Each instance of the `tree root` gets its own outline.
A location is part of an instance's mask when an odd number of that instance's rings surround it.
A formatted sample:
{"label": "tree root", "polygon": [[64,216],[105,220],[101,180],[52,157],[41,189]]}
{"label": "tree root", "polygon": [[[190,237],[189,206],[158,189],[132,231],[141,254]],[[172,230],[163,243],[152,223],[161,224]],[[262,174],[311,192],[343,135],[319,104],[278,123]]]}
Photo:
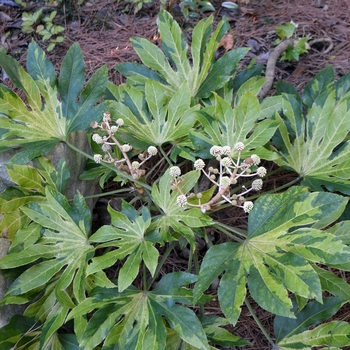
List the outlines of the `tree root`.
{"label": "tree root", "polygon": [[266,74],[265,72],[266,81],[262,87],[257,97],[260,99],[264,98],[267,94],[271,88],[274,80],[276,63],[279,57],[288,47],[288,46],[292,46],[292,48],[294,44],[292,39],[288,39],[284,41],[283,41],[278,45],[276,47],[271,53],[268,59],[266,67]]}
{"label": "tree root", "polygon": [[326,54],[328,53],[333,49],[334,45],[332,39],[328,37],[324,37],[324,38],[315,39],[309,42],[309,46],[311,46],[317,43],[329,43],[329,45],[327,49],[322,53]]}
{"label": "tree root", "polygon": [[[262,87],[257,97],[262,100],[267,94],[271,88],[274,80],[276,63],[280,55],[282,55],[285,50],[290,46],[294,47],[294,43],[292,39],[288,39],[283,41],[278,45],[276,47],[271,53],[267,62],[265,75],[266,79],[265,83]],[[322,53],[326,54],[330,52],[333,48],[333,42],[331,38],[325,37],[323,38],[315,39],[309,42],[309,47],[317,43],[329,43],[328,48]]]}

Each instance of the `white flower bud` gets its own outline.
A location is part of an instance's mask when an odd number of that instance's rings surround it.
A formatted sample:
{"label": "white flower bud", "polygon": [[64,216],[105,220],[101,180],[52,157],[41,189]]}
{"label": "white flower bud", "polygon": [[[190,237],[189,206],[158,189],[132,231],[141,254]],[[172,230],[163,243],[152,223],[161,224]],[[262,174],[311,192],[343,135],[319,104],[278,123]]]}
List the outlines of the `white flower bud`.
{"label": "white flower bud", "polygon": [[169,171],[170,176],[172,176],[174,178],[179,177],[181,174],[181,170],[178,166],[174,166],[170,168]]}
{"label": "white flower bud", "polygon": [[129,144],[125,144],[121,146],[121,151],[124,152],[130,152],[128,151],[132,150],[132,148]]}
{"label": "white flower bud", "polygon": [[147,150],[148,154],[151,156],[155,156],[158,152],[157,148],[154,146],[149,146]]}
{"label": "white flower bud", "polygon": [[110,129],[112,133],[116,133],[118,130],[119,129],[118,126],[114,125],[113,126],[112,125]]}
{"label": "white flower bud", "polygon": [[181,195],[177,197],[176,201],[178,206],[183,207],[185,207],[187,203],[187,199],[185,195]]}
{"label": "white flower bud", "polygon": [[215,157],[222,155],[222,147],[215,145],[213,146],[212,146],[210,150],[210,154]]}
{"label": "white flower bud", "polygon": [[243,209],[245,213],[249,213],[253,208],[253,202],[249,201],[245,201],[247,202],[244,202],[243,207]]}
{"label": "white flower bud", "polygon": [[94,161],[97,163],[101,163],[102,159],[103,159],[102,155],[98,154],[95,154],[94,157]]}
{"label": "white flower bud", "polygon": [[255,154],[252,154],[251,157],[252,161],[253,159],[253,164],[255,165],[259,165],[261,160],[260,161],[260,157]]}
{"label": "white flower bud", "polygon": [[256,191],[260,191],[261,190],[263,185],[263,181],[261,179],[257,179],[253,181],[251,187],[252,189]]}
{"label": "white flower bud", "polygon": [[132,164],[131,163],[133,169],[135,170],[139,169],[140,165],[140,163],[136,161],[133,161]]}
{"label": "white flower bud", "polygon": [[102,149],[105,153],[106,152],[110,151],[112,147],[111,146],[111,145],[105,143],[102,145]]}
{"label": "white flower bud", "polygon": [[241,142],[239,142],[234,145],[234,149],[237,151],[243,151],[245,147],[245,145]]}
{"label": "white flower bud", "polygon": [[267,172],[266,168],[262,167],[259,167],[256,171],[257,175],[260,177],[264,177],[267,173]]}
{"label": "white flower bud", "polygon": [[231,154],[231,150],[230,146],[223,146],[222,149],[222,154],[225,155],[230,156]]}
{"label": "white flower bud", "polygon": [[92,139],[92,140],[98,144],[100,144],[104,143],[104,142],[103,138],[99,135],[97,134],[93,134]]}
{"label": "white flower bud", "polygon": [[117,126],[119,126],[119,127],[124,125],[124,120],[122,118],[118,118],[116,121]]}
{"label": "white flower bud", "polygon": [[221,178],[221,184],[219,184],[223,187],[227,187],[230,186],[231,182],[229,177],[225,176]]}
{"label": "white flower bud", "polygon": [[205,162],[201,159],[197,159],[194,163],[194,168],[197,170],[202,170],[205,166]]}
{"label": "white flower bud", "polygon": [[221,162],[222,166],[227,167],[229,167],[232,163],[232,162],[231,158],[227,157],[225,157],[221,159]]}

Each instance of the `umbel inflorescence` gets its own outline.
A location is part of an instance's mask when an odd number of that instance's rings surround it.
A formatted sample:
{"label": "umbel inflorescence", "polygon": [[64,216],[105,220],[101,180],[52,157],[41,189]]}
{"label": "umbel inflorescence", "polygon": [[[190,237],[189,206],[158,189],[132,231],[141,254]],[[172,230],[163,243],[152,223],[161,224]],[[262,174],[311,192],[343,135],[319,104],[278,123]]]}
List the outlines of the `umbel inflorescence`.
{"label": "umbel inflorescence", "polygon": [[[145,170],[141,169],[142,165],[153,156],[154,156],[159,152],[155,146],[149,146],[147,151],[138,155],[138,161],[132,161],[132,146],[129,144],[121,144],[118,140],[115,135],[124,124],[123,118],[119,118],[113,123],[109,112],[105,112],[103,116],[103,120],[101,124],[97,122],[92,122],[90,126],[94,129],[101,129],[105,135],[101,136],[98,132],[92,135],[92,140],[98,144],[102,144],[101,148],[105,155],[99,154],[95,154],[94,159],[96,163],[106,162],[105,163],[113,164],[118,168],[130,174],[134,179],[138,179],[145,174]],[[114,155],[120,153],[121,158]],[[115,152],[116,147],[120,152]]]}
{"label": "umbel inflorescence", "polygon": [[[214,184],[217,189],[213,196],[204,203],[200,202],[203,197],[201,193],[193,194],[186,194],[182,192],[180,185],[182,180],[181,175],[181,169],[177,166],[173,166],[168,170],[173,179],[171,182],[172,187],[177,190],[180,194],[177,198],[177,203],[180,207],[191,206],[198,207],[204,212],[227,202],[235,206],[241,207],[247,214],[253,209],[253,202],[245,200],[245,195],[252,191],[261,191],[263,184],[262,177],[266,176],[266,169],[260,165],[260,157],[254,154],[247,158],[241,160],[241,153],[244,149],[244,145],[241,141],[235,144],[233,152],[229,146],[214,146],[210,148],[210,153],[219,163],[217,168],[209,167],[206,171],[205,162],[201,159],[197,159],[194,163],[194,168],[198,170]],[[238,178],[248,178],[256,176],[259,177],[252,181],[249,188],[243,185],[242,190],[239,194],[231,194],[231,187],[237,184]],[[195,196],[198,200],[198,204],[194,204],[192,199],[190,204],[189,199]],[[230,155],[237,153],[236,160]]]}

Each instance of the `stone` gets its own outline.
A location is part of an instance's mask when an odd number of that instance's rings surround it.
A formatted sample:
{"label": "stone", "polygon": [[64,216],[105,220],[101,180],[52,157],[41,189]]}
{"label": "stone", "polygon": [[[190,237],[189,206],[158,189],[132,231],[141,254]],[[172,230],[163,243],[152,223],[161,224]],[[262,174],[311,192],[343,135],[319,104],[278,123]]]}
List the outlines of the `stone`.
{"label": "stone", "polygon": [[[24,305],[6,305],[0,307],[0,328],[6,325],[10,320],[12,316],[19,314],[23,314],[26,306]],[[3,276],[0,270],[0,300],[2,300],[12,282],[13,281]],[[8,239],[0,237],[0,258],[1,258],[7,255],[8,249],[11,243]]]}

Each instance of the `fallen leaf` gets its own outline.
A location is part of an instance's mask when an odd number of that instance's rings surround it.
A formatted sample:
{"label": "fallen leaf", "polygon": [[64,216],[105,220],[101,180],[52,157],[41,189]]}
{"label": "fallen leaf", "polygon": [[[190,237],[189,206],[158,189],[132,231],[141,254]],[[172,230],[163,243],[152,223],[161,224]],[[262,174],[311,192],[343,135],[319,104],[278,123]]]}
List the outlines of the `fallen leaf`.
{"label": "fallen leaf", "polygon": [[219,44],[219,47],[222,47],[227,51],[231,50],[233,48],[234,40],[233,35],[231,34],[226,34],[221,40]]}
{"label": "fallen leaf", "polygon": [[4,12],[0,11],[0,22],[7,22],[12,20],[12,18],[6,14]]}

